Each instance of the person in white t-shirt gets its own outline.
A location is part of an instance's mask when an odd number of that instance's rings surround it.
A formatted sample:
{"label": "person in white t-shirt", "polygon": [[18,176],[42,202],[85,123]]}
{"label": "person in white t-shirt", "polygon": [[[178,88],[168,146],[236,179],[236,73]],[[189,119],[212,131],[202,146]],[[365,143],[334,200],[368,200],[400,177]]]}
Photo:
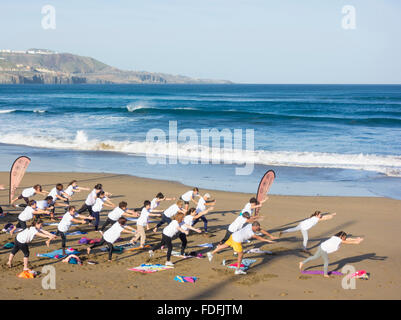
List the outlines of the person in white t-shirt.
{"label": "person in white t-shirt", "polygon": [[[196,212],[196,208],[190,208],[185,216],[183,220],[180,224],[180,227],[184,230],[192,230],[200,234],[203,232],[199,229],[193,227],[194,221],[194,219],[196,219],[203,216],[203,215],[207,213],[211,210],[213,210],[213,207],[205,210],[197,214]],[[187,234],[186,234],[182,232],[178,232],[177,236],[181,241],[181,256],[185,256],[185,251],[187,244]]]}
{"label": "person in white t-shirt", "polygon": [[180,213],[185,214],[186,212],[187,211],[183,208],[184,204],[183,200],[178,200],[177,202],[166,209],[161,215],[161,221],[157,224],[153,230],[153,232],[157,232],[157,229],[162,225],[165,223],[170,223],[175,214]]}
{"label": "person in white t-shirt", "polygon": [[137,234],[132,238],[130,242],[135,244],[138,239],[140,238],[140,248],[144,248],[146,239],[146,233],[145,229],[148,225],[148,221],[150,216],[161,216],[161,214],[157,213],[153,213],[151,210],[151,201],[145,199],[144,204],[139,217],[137,221]]}
{"label": "person in white t-shirt", "polygon": [[197,219],[201,218],[201,217],[209,212],[215,208],[213,207],[207,208],[203,211],[198,212],[198,211],[196,208],[192,207],[187,212],[184,219],[185,224],[188,225],[193,226],[195,222],[193,222]]}
{"label": "person in white t-shirt", "polygon": [[[171,266],[175,265],[171,262],[172,242],[173,237],[179,232],[181,232],[188,236],[188,231],[183,229],[184,226],[182,223],[184,219],[184,213],[178,212],[180,213],[175,214],[172,219],[168,226],[163,229],[162,237],[161,242],[153,246],[151,250],[149,250],[149,255],[151,259],[153,256],[155,251],[165,246],[168,248],[167,253],[167,260],[165,264],[167,266]],[[192,227],[186,225],[186,227]]]}
{"label": "person in white t-shirt", "polygon": [[24,189],[20,195],[12,200],[10,204],[11,205],[15,207],[17,206],[13,204],[18,200],[24,199],[24,201],[25,201],[27,205],[31,197],[35,196],[36,194],[45,195],[47,194],[47,191],[42,189],[42,186],[38,184],[37,184],[32,187]]}
{"label": "person in white t-shirt", "polygon": [[135,234],[135,232],[130,230],[126,230],[126,225],[127,219],[123,217],[120,217],[117,222],[113,224],[113,226],[106,231],[104,233],[101,241],[87,248],[87,252],[88,256],[93,248],[106,244],[108,248],[108,261],[110,262],[112,261],[113,243],[119,239],[122,232],[127,233]]}
{"label": "person in white t-shirt", "polygon": [[[97,196],[102,190],[103,192],[103,185],[101,184],[96,184],[94,187],[94,188],[88,195],[84,203],[81,208],[76,212],[80,214],[81,214],[87,211],[92,215],[92,206],[94,205],[97,198]],[[105,192],[106,197],[110,197],[112,194],[108,192]]]}
{"label": "person in white t-shirt", "polygon": [[329,214],[329,213],[324,215],[319,211],[315,211],[310,217],[306,219],[301,222],[295,227],[290,228],[282,231],[279,233],[279,237],[281,237],[283,233],[288,233],[292,232],[301,231],[303,238],[303,251],[309,253],[308,248],[307,250],[308,236],[308,230],[312,228],[314,226],[320,221],[324,221],[332,219],[336,214],[336,213]]}
{"label": "person in white t-shirt", "polygon": [[228,247],[232,247],[234,251],[238,253],[237,267],[234,274],[246,274],[246,272],[240,269],[241,264],[243,256],[243,252],[242,243],[252,238],[254,238],[264,242],[275,243],[274,241],[263,238],[255,234],[260,231],[261,233],[269,236],[269,233],[261,229],[259,221],[255,221],[251,224],[247,225],[241,229],[233,233],[230,237],[224,244],[218,245],[216,249],[211,252],[208,252],[207,254],[209,261],[212,261],[213,255],[224,249]]}
{"label": "person in white t-shirt", "polygon": [[49,211],[53,210],[54,206],[53,205],[53,198],[49,196],[48,196],[43,200],[39,200],[36,202],[37,206],[37,208],[41,210],[45,210]]}
{"label": "person in white t-shirt", "polygon": [[199,189],[196,187],[191,190],[187,191],[187,192],[180,196],[180,200],[184,201],[184,209],[187,210],[188,210],[190,201],[194,202],[196,204],[198,203],[195,201],[195,197],[200,197],[199,193]]}
{"label": "person in white t-shirt", "polygon": [[97,195],[95,202],[92,207],[92,212],[91,217],[92,215],[95,219],[95,224],[94,222],[95,231],[99,231],[98,228],[100,220],[100,214],[103,208],[103,206],[106,206],[114,209],[116,206],[106,197],[106,193],[104,191],[100,191]]}
{"label": "person in white t-shirt", "polygon": [[46,245],[49,246],[50,241],[56,237],[48,232],[43,232],[42,226],[43,224],[42,220],[38,219],[39,220],[34,220],[31,227],[27,228],[21,232],[17,234],[14,242],[14,246],[9,256],[9,259],[7,264],[11,269],[13,258],[20,249],[24,253],[23,266],[24,264],[23,270],[29,270],[28,266],[29,258],[29,248],[28,244],[33,240],[35,236],[39,236],[43,238],[47,238]]}
{"label": "person in white t-shirt", "polygon": [[247,223],[251,223],[257,220],[259,218],[254,216],[252,218],[249,212],[243,212],[243,214],[237,217],[229,226],[224,237],[218,244],[222,244],[226,242],[230,237],[233,233],[243,228],[243,226]]}
{"label": "person in white t-shirt", "polygon": [[303,267],[306,263],[321,257],[321,256],[324,262],[324,277],[329,278],[328,271],[328,265],[329,263],[328,254],[335,252],[338,250],[341,244],[360,244],[364,239],[360,237],[356,238],[347,238],[347,234],[343,231],[341,231],[336,234],[327,240],[321,243],[321,244],[314,255],[299,263],[299,268],[301,272]]}
{"label": "person in white t-shirt", "polygon": [[[78,193],[82,191],[90,191],[90,189],[88,188],[83,187],[79,187],[77,184],[77,180],[72,180],[69,184],[65,190],[65,193],[71,198],[76,193]],[[69,204],[69,200],[67,199],[66,198],[66,203]]]}
{"label": "person in white t-shirt", "polygon": [[63,255],[67,254],[66,253],[65,251],[66,243],[66,234],[68,231],[70,227],[73,222],[77,223],[84,224],[86,223],[88,219],[93,221],[94,217],[89,217],[77,214],[75,206],[70,206],[59,223],[57,229],[56,236],[60,236],[62,240],[62,245]]}
{"label": "person in white t-shirt", "polygon": [[268,197],[267,197],[263,200],[259,202],[257,200],[255,197],[252,197],[249,201],[240,212],[240,216],[241,215],[245,212],[247,212],[252,216],[253,211],[257,212],[254,209],[261,208],[264,202],[268,200]]}
{"label": "person in white t-shirt", "polygon": [[23,230],[27,228],[27,225],[26,225],[28,221],[33,219],[35,215],[46,214],[50,214],[50,212],[45,210],[42,210],[37,208],[37,204],[35,200],[30,200],[27,207],[18,215],[17,220],[18,221],[16,225],[11,229],[10,234],[10,235],[14,235],[13,234],[17,228],[22,228]]}
{"label": "person in white t-shirt", "polygon": [[[105,229],[109,224],[113,224],[118,221],[119,218],[124,216],[125,217],[130,217],[135,218],[139,216],[138,212],[134,210],[127,209],[128,204],[124,201],[123,201],[119,203],[118,207],[116,207],[109,213],[107,218],[100,231],[102,233],[103,233]],[[126,228],[130,229],[132,227],[126,226]]]}
{"label": "person in white t-shirt", "polygon": [[[210,199],[211,197],[209,193],[207,193],[202,197],[201,195],[197,203],[196,212],[199,213],[204,212],[207,210],[207,206],[214,206],[216,203],[215,199],[214,201],[211,201]],[[208,222],[205,216],[205,214],[202,214],[201,216],[197,218],[193,221],[193,225],[194,225],[201,220],[204,222],[204,232],[207,233],[207,224]],[[211,211],[210,209],[208,212]]]}
{"label": "person in white t-shirt", "polygon": [[[70,197],[64,192],[64,188],[62,184],[58,183],[49,193],[48,196],[52,197],[53,201],[53,207],[63,207],[67,208],[69,204],[65,203],[66,200],[70,201]],[[54,208],[51,212],[51,220],[55,222],[54,217],[55,210]],[[61,200],[64,201],[61,203],[56,201]]]}
{"label": "person in white t-shirt", "polygon": [[151,212],[156,213],[160,212],[160,213],[164,211],[165,210],[158,210],[157,208],[163,200],[164,201],[176,200],[176,197],[168,198],[163,195],[164,194],[160,192],[151,200],[150,211]]}

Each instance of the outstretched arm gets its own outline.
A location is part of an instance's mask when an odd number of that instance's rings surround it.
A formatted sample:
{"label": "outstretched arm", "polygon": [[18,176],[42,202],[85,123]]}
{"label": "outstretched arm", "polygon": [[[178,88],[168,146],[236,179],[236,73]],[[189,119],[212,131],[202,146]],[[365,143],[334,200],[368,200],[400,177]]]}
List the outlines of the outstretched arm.
{"label": "outstretched arm", "polygon": [[126,210],[123,214],[123,216],[131,217],[135,218],[139,216],[139,213],[137,211],[131,210]]}
{"label": "outstretched arm", "polygon": [[76,190],[77,192],[86,191],[90,191],[90,189],[85,187],[77,187]]}
{"label": "outstretched arm", "polygon": [[[81,219],[74,219],[76,218],[72,219],[73,222],[78,223],[84,224],[87,222],[85,220]],[[91,217],[89,218],[93,218],[95,217]],[[87,217],[86,219],[88,219]]]}
{"label": "outstretched arm", "polygon": [[257,235],[255,235],[252,237],[263,242],[274,243],[276,242],[274,241],[272,241],[264,238]]}
{"label": "outstretched arm", "polygon": [[342,243],[347,244],[360,244],[364,239],[360,237],[356,238],[347,238],[347,239],[342,241]]}
{"label": "outstretched arm", "polygon": [[190,233],[188,231],[183,229],[180,227],[178,227],[178,230],[187,235]]}
{"label": "outstretched arm", "polygon": [[203,232],[199,229],[193,227],[186,224],[184,225],[189,229],[194,231],[198,233],[199,233]]}
{"label": "outstretched arm", "polygon": [[322,216],[320,220],[323,221],[329,220],[333,218],[336,214],[337,213],[333,213],[331,214],[327,214],[323,216]]}
{"label": "outstretched arm", "polygon": [[50,212],[45,210],[40,209],[36,209],[33,213],[34,215],[43,214],[50,214]]}
{"label": "outstretched arm", "polygon": [[117,206],[115,204],[108,200],[107,199],[104,203],[104,207],[105,206],[112,208],[114,208]]}
{"label": "outstretched arm", "polygon": [[161,216],[161,214],[159,213],[149,213],[149,216]]}
{"label": "outstretched arm", "polygon": [[128,226],[127,225],[123,231],[122,229],[122,232],[127,233],[135,234],[136,233],[135,229],[134,229],[130,227],[128,227],[132,230],[126,230]]}
{"label": "outstretched arm", "polygon": [[266,231],[264,230],[260,230],[261,233],[269,237],[274,240],[274,239],[278,239],[279,238],[272,235]]}
{"label": "outstretched arm", "polygon": [[56,238],[56,236],[44,230],[40,230],[36,235],[38,235],[40,237],[44,238],[48,238],[50,240]]}
{"label": "outstretched arm", "polygon": [[196,219],[206,214],[215,208],[213,207],[211,207],[207,209],[203,211],[202,211],[196,215],[195,214],[194,219]]}

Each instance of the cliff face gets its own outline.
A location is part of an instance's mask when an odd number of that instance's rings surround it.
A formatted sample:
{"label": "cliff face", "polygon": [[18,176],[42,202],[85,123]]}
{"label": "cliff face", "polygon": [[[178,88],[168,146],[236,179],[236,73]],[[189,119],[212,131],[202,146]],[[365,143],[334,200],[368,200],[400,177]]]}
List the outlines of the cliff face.
{"label": "cliff face", "polygon": [[180,84],[191,83],[195,84],[208,83],[230,83],[230,81],[201,79],[195,79],[184,76],[155,73],[130,71],[126,71],[115,68],[89,57],[83,57],[67,53],[52,53],[48,51],[45,53],[28,52],[24,53],[20,52],[3,52],[0,52],[0,84],[80,84],[85,83],[92,84],[108,84],[153,83],[157,84],[172,83]]}

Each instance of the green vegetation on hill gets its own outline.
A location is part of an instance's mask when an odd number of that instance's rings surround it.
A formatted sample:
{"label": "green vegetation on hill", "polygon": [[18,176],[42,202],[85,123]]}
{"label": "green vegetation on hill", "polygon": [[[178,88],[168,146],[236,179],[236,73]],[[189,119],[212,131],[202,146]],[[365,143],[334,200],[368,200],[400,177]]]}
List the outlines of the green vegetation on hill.
{"label": "green vegetation on hill", "polygon": [[49,50],[41,49],[30,49],[25,53],[0,51],[0,84],[17,84],[32,83],[55,84],[88,83],[95,83],[99,84],[106,83],[122,83],[126,84],[133,83],[191,83],[195,84],[206,83],[230,83],[229,81],[225,81],[202,79],[195,79],[184,76],[145,72],[129,71],[121,70],[110,66],[90,57],[85,57],[67,53],[53,53]]}

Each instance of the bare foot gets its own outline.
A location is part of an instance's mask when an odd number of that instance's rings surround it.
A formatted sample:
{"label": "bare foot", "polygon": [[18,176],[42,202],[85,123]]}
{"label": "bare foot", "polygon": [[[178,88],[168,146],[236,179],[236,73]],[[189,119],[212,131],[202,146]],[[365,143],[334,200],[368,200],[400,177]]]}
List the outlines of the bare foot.
{"label": "bare foot", "polygon": [[278,236],[279,239],[282,235],[283,233],[281,230]]}
{"label": "bare foot", "polygon": [[323,276],[326,278],[332,278],[330,276],[326,274],[326,275]]}
{"label": "bare foot", "polygon": [[304,262],[300,262],[299,264],[299,268],[301,272],[302,271],[303,263]]}
{"label": "bare foot", "polygon": [[51,239],[50,239],[45,242],[47,247],[50,247],[50,243]]}
{"label": "bare foot", "polygon": [[89,246],[87,249],[87,254],[89,255],[91,251],[91,248]]}
{"label": "bare foot", "polygon": [[7,265],[9,268],[12,268],[12,264],[8,262]]}
{"label": "bare foot", "polygon": [[153,230],[153,232],[157,232],[157,228],[156,226]]}

